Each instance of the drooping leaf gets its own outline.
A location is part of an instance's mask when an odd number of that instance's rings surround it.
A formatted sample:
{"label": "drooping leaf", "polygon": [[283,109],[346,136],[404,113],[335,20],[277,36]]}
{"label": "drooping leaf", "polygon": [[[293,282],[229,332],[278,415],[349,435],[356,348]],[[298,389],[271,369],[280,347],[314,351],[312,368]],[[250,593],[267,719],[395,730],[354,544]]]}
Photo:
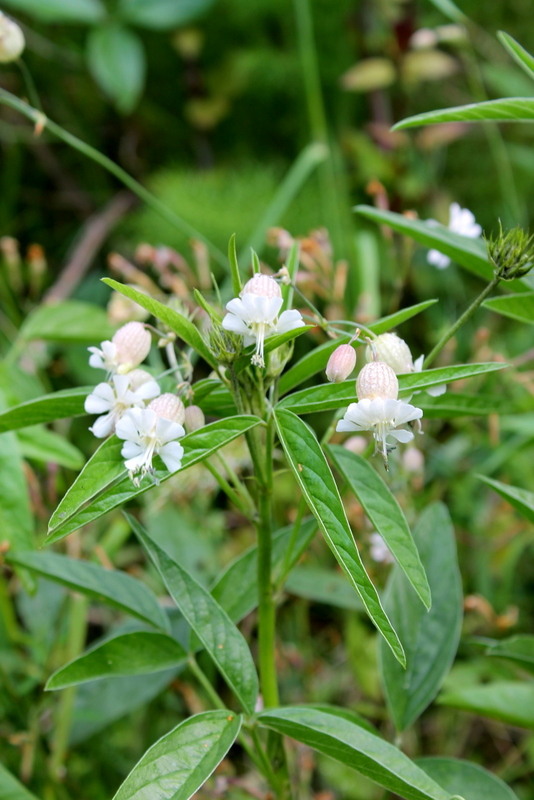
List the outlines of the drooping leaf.
{"label": "drooping leaf", "polygon": [[527,51],[512,37],[504,31],[499,31],[497,35],[499,39],[512,57],[531,79],[534,79],[534,57]]}
{"label": "drooping leaf", "polygon": [[534,524],[534,493],[495,480],[483,475],[475,476],[492,488],[530,521]]}
{"label": "drooping leaf", "polygon": [[187,659],[187,653],[177,640],[165,634],[146,631],[140,631],[119,635],[108,639],[92,647],[80,656],[57,670],[52,674],[45,686],[45,690],[55,690],[108,677],[121,677],[159,672],[176,666]]}
{"label": "drooping leaf", "polygon": [[381,672],[387,698],[397,730],[402,731],[412,724],[436,696],[449,670],[456,653],[461,632],[463,603],[461,577],[458,568],[454,532],[446,506],[437,503],[427,507],[414,531],[414,537],[429,580],[433,603],[428,613],[421,607],[405,577],[397,567],[393,570],[388,583],[385,606],[398,632],[406,653],[407,666],[403,671],[385,647],[381,646]]}
{"label": "drooping leaf", "polygon": [[432,602],[430,589],[425,571],[404,514],[393,494],[374,468],[362,457],[338,445],[327,447],[327,452],[357,498],[376,530],[383,538],[398,564],[425,606],[429,609]]}
{"label": "drooping leaf", "polygon": [[141,27],[156,30],[164,30],[177,28],[188,24],[207,11],[213,4],[214,0],[165,0],[151,0],[147,4],[146,0],[120,0],[119,11],[121,18],[125,21]]}
{"label": "drooping leaf", "polygon": [[401,751],[380,737],[338,715],[307,707],[287,707],[267,710],[259,715],[258,721],[264,725],[301,742],[326,755],[352,768],[406,800],[450,800],[450,795],[436,783]]}
{"label": "drooping leaf", "polygon": [[534,682],[503,681],[474,686],[464,687],[446,693],[437,698],[440,704],[494,719],[512,725],[534,730]]}
{"label": "drooping leaf", "polygon": [[44,22],[55,23],[59,22],[72,23],[95,24],[105,17],[106,9],[100,0],[47,0],[43,2],[39,0],[5,0],[4,5],[36,17]]}
{"label": "drooping leaf", "polygon": [[[154,483],[148,475],[143,479],[139,487],[135,487],[123,467],[122,472],[124,476],[108,486],[93,499],[93,484],[79,487],[80,492],[76,491],[73,499],[79,504],[84,490],[90,502],[85,506],[79,505],[74,513],[55,527],[46,540],[46,545],[57,541],[82,526],[100,517],[111,510],[154,487]],[[156,468],[155,478],[160,483],[208,457],[214,452],[259,423],[259,418],[252,416],[239,416],[215,422],[184,437],[181,441],[185,451],[181,469],[171,474],[164,468]],[[92,475],[97,482],[98,475]]]}
{"label": "drooping leaf", "polygon": [[37,800],[39,799],[22,784],[0,763],[0,797],[4,800]]}
{"label": "drooping leaf", "polygon": [[186,800],[193,796],[221,762],[239,734],[242,718],[230,711],[216,710],[193,715],[156,742],[144,755],[130,773],[112,800]]}
{"label": "drooping leaf", "polygon": [[290,411],[281,410],[274,412],[279,437],[289,464],[311,511],[314,515],[327,542],[344,571],[358,593],[369,616],[400,662],[405,663],[404,653],[397,635],[384,611],[377,592],[366,572],[355,544],[338,489],[324,454],[315,436],[305,423]]}
{"label": "drooping leaf", "polygon": [[97,343],[109,339],[114,335],[116,328],[110,324],[105,310],[93,304],[74,300],[68,300],[57,303],[39,306],[27,316],[20,330],[20,339],[27,341],[38,339],[69,343]]}
{"label": "drooping leaf", "polygon": [[534,636],[522,634],[510,637],[497,641],[488,648],[485,655],[507,659],[513,661],[529,672],[534,673]]}
{"label": "drooping leaf", "polygon": [[32,426],[21,430],[16,434],[21,454],[24,458],[46,463],[52,463],[73,470],[78,470],[82,468],[84,463],[84,454],[62,436],[41,426]]}
{"label": "drooping leaf", "polygon": [[423,770],[437,783],[452,795],[460,796],[466,800],[517,800],[515,793],[497,776],[475,763],[454,758],[438,757],[425,757],[416,759],[416,764]]}
{"label": "drooping leaf", "polygon": [[504,316],[529,324],[534,324],[534,292],[505,295],[488,299],[482,304],[486,307]]}
{"label": "drooping leaf", "polygon": [[456,393],[447,391],[445,394],[435,397],[425,394],[419,394],[413,402],[424,411],[424,418],[450,418],[468,416],[483,416],[491,414],[497,414],[510,413],[510,401],[505,397],[494,395],[473,395]]}
{"label": "drooping leaf", "polygon": [[184,617],[199,639],[244,708],[249,714],[253,712],[259,690],[257,674],[251,654],[245,639],[227,614],[219,605],[210,593],[203,587],[150,538],[140,524],[130,516],[126,515],[130,524],[160,573],[170,593]]}
{"label": "drooping leaf", "polygon": [[391,130],[398,130],[432,124],[448,122],[482,122],[486,121],[499,122],[530,121],[534,120],[534,98],[508,98],[504,99],[492,100],[428,112],[409,117],[399,122]]}
{"label": "drooping leaf", "polygon": [[234,400],[230,391],[219,380],[209,379],[206,379],[196,382],[193,387],[194,393],[194,402],[207,414],[219,417],[234,416],[237,412]]}
{"label": "drooping leaf", "polygon": [[353,590],[352,586],[344,576],[333,570],[320,567],[303,565],[295,567],[288,576],[284,585],[284,590],[299,597],[312,601],[360,612],[364,610],[360,600]]}
{"label": "drooping leaf", "polygon": [[121,571],[108,570],[90,562],[79,560],[49,552],[9,553],[5,555],[8,563],[18,565],[46,578],[107,604],[165,631],[169,630],[168,619],[153,593],[144,584]]}
{"label": "drooping leaf", "polygon": [[108,23],[92,30],[87,39],[87,60],[90,72],[99,87],[121,113],[130,113],[138,103],[144,87],[146,70],[146,58],[143,43],[137,34],[125,26]]}

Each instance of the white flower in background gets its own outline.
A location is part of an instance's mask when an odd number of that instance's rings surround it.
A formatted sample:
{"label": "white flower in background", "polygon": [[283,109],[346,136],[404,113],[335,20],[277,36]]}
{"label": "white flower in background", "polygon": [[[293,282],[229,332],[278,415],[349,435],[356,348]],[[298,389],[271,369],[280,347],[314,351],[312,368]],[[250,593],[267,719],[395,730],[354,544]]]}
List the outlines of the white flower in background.
{"label": "white flower in background", "polygon": [[386,564],[393,563],[394,559],[385,541],[377,532],[370,533],[370,554],[372,559],[377,562]]}
{"label": "white flower in background", "polygon": [[[392,368],[396,375],[423,371],[424,355],[413,361],[412,354],[406,342],[394,333],[384,333],[375,338],[372,343],[366,349],[366,357],[369,362],[373,360],[373,350],[377,359],[387,364]],[[441,385],[424,389],[430,396],[440,396],[446,392],[446,385]]]}
{"label": "white flower in background", "polygon": [[422,410],[402,401],[398,400],[398,380],[392,368],[383,362],[376,361],[365,365],[359,373],[356,386],[358,402],[350,404],[343,418],[337,424],[336,431],[341,432],[358,432],[368,430],[372,431],[375,439],[375,453],[380,452],[388,469],[388,452],[395,447],[387,443],[387,438],[390,437],[405,444],[413,439],[413,432],[397,428],[408,422],[420,419],[423,414]]}
{"label": "white flower in background", "polygon": [[90,366],[95,368],[104,369],[109,373],[125,374],[134,369],[147,357],[151,346],[151,334],[140,321],[132,321],[121,327],[114,335],[111,341],[107,340],[101,343],[101,348],[93,347],[87,348],[91,354],[89,361]]}
{"label": "white flower in background", "polygon": [[147,408],[134,408],[127,411],[116,425],[116,435],[125,441],[121,453],[134,484],[138,486],[147,473],[154,474],[152,463],[155,454],[161,458],[169,472],[174,472],[181,467],[181,460],[184,452],[183,448],[176,440],[186,435],[183,426],[185,411],[183,404],[179,398],[169,393],[165,393],[151,402]]}
{"label": "white flower in background", "polygon": [[25,40],[21,29],[18,24],[0,12],[0,63],[6,63],[14,61],[19,58],[23,51],[25,46]]}
{"label": "white flower in background", "polygon": [[[458,203],[454,202],[450,205],[449,212],[449,218],[448,229],[453,232],[469,238],[476,238],[480,237],[482,230],[481,226],[477,223],[472,212],[467,209],[462,209]],[[428,263],[440,269],[444,269],[450,265],[452,259],[435,249],[430,249],[427,255],[427,259]],[[427,220],[428,224],[432,225],[436,225],[435,220]]]}
{"label": "white flower in background", "polygon": [[84,407],[86,412],[92,414],[101,414],[89,430],[98,438],[103,438],[109,435],[114,431],[116,424],[128,409],[135,407],[144,407],[146,402],[155,398],[160,394],[160,387],[150,374],[142,370],[136,370],[127,375],[114,375],[111,383],[99,383],[86,399]]}
{"label": "white flower in background", "polygon": [[286,310],[280,314],[283,301],[280,288],[277,282],[269,276],[257,273],[245,284],[239,298],[234,298],[226,305],[227,313],[223,320],[222,325],[224,329],[243,336],[245,345],[256,342],[256,351],[252,359],[252,364],[257,366],[264,367],[264,343],[266,338],[274,334],[281,334],[304,325],[301,315],[297,310]]}

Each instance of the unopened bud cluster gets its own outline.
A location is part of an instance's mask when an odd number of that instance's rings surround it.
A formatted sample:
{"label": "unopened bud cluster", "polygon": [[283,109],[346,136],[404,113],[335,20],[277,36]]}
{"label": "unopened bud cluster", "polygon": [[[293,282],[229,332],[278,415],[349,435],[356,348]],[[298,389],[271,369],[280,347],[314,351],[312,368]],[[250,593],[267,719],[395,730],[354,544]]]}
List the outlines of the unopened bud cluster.
{"label": "unopened bud cluster", "polygon": [[530,236],[519,226],[505,233],[503,233],[502,224],[498,235],[487,240],[488,257],[494,268],[494,275],[503,280],[511,280],[525,276],[534,267],[534,236]]}

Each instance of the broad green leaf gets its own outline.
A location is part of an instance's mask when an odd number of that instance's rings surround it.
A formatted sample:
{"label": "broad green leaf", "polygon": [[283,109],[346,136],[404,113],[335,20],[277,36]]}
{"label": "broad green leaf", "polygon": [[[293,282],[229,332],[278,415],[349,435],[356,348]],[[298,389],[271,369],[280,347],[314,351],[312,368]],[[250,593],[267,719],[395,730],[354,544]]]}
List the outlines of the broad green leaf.
{"label": "broad green leaf", "polygon": [[530,522],[534,523],[534,493],[497,481],[483,475],[477,475],[477,477],[493,489],[513,506],[517,510],[527,518]]}
{"label": "broad green leaf", "polygon": [[497,35],[499,39],[509,53],[516,62],[526,73],[530,78],[534,79],[534,57],[518,43],[515,39],[505,32],[499,31]]}
{"label": "broad green leaf", "polygon": [[242,718],[232,712],[223,710],[202,712],[184,721],[150,747],[130,773],[112,800],[177,800],[187,800],[194,795],[223,759],[239,734]]}
{"label": "broad green leaf", "polygon": [[530,121],[534,120],[534,98],[509,98],[505,99],[492,100],[445,109],[422,113],[405,119],[393,126],[392,130],[397,130],[427,125],[448,122],[482,122],[486,121],[499,122]]}
{"label": "broad green leaf", "polygon": [[[259,418],[252,416],[239,416],[212,423],[199,430],[185,436],[181,441],[185,451],[181,469],[171,474],[164,468],[156,468],[155,478],[160,484],[191,466],[207,458],[213,453],[259,423]],[[113,509],[153,488],[155,483],[148,475],[143,479],[139,487],[136,488],[122,467],[123,477],[109,485],[85,506],[78,506],[78,510],[54,528],[47,538],[46,545],[57,541],[82,526],[97,519]],[[83,485],[73,498],[78,504]],[[88,499],[92,497],[92,485],[87,486]]]}
{"label": "broad green leaf", "polygon": [[503,658],[514,661],[525,670],[534,673],[534,635],[517,635],[496,642],[486,651],[486,655]]}
{"label": "broad green leaf", "polygon": [[[264,348],[265,356],[279,347],[294,340],[296,338],[304,334],[316,326],[310,325],[306,325],[301,327],[279,334],[268,337],[265,341]],[[255,345],[251,345],[244,350],[242,355],[235,361],[234,368],[237,373],[250,366],[251,359],[255,352]]]}
{"label": "broad green leaf", "polygon": [[424,418],[450,418],[468,416],[482,416],[494,414],[510,413],[510,402],[506,397],[495,395],[473,395],[448,392],[440,396],[434,397],[427,394],[419,394],[413,402],[424,411]]}
{"label": "broad green leaf", "polygon": [[363,611],[362,603],[345,576],[331,569],[306,565],[295,567],[288,576],[284,585],[284,590],[299,597],[316,602],[356,611]]}
{"label": "broad green leaf", "polygon": [[121,113],[130,113],[137,104],[144,88],[146,68],[146,59],[143,44],[138,35],[126,27],[115,24],[106,24],[92,30],[87,39],[87,59],[90,72],[98,85]]}
{"label": "broad green leaf", "polygon": [[406,800],[450,800],[450,795],[430,778],[401,751],[380,737],[338,715],[307,707],[286,707],[263,712],[257,717],[260,723],[292,738],[352,768]]}
{"label": "broad green leaf", "polygon": [[106,278],[102,282],[134,301],[168,326],[181,339],[192,348],[215,370],[218,366],[217,361],[200,333],[193,323],[177,311],[144,294],[129,286],[124,285],[114,280]]}
{"label": "broad green leaf", "polygon": [[31,552],[22,554],[9,552],[5,557],[8,563],[20,566],[59,584],[98,600],[165,631],[169,630],[168,619],[153,593],[142,583],[124,572],[104,569],[96,564],[48,552]]}
{"label": "broad green leaf", "polygon": [[252,657],[245,639],[227,614],[215,600],[210,593],[193,578],[148,536],[140,524],[127,514],[126,516],[130,524],[160,573],[170,593],[184,617],[199,639],[244,708],[249,714],[253,713],[259,689],[256,671]]}
{"label": "broad green leaf", "polygon": [[[304,356],[281,377],[279,385],[279,393],[283,395],[314,375],[325,369],[329,358],[333,351],[341,344],[348,343],[352,335],[346,335],[327,342],[315,348]],[[378,335],[399,325],[403,322],[420,313],[437,302],[437,300],[428,300],[381,319],[369,325],[370,330]]]}
{"label": "broad green leaf", "polygon": [[484,363],[470,363],[434,369],[431,369],[398,376],[399,384],[399,397],[405,397],[416,391],[420,391],[433,386],[453,383],[458,380],[462,380],[507,368],[509,365],[505,363],[489,362]]}
{"label": "broad green leaf", "polygon": [[402,731],[414,722],[436,696],[454,660],[461,632],[462,618],[462,586],[457,561],[454,532],[446,506],[437,503],[426,507],[414,531],[414,537],[429,580],[433,603],[428,614],[421,606],[403,574],[395,567],[389,579],[385,605],[405,649],[407,661],[406,670],[402,670],[386,648],[381,646],[381,672],[387,698],[397,730]]}
{"label": "broad green leaf", "polygon": [[[258,605],[257,561],[257,546],[255,545],[230,563],[216,580],[211,590],[212,595],[234,623],[238,623]],[[293,543],[292,553],[287,567],[291,569],[298,560],[317,531],[317,522],[313,519],[303,520]],[[286,551],[292,540],[293,526],[287,526],[273,536],[272,545],[272,567],[274,575],[280,569],[286,555]],[[347,585],[350,592],[354,597],[352,589]]]}
{"label": "broad green leaf", "polygon": [[425,757],[416,759],[416,764],[444,789],[452,795],[460,796],[466,800],[517,800],[515,793],[497,776],[475,763],[454,758],[438,757]]}
{"label": "broad green leaf", "polygon": [[68,300],[59,303],[39,306],[28,315],[20,330],[20,339],[27,341],[38,339],[69,343],[97,343],[110,338],[114,335],[116,328],[109,323],[105,310],[95,305],[75,300]]}
{"label": "broad green leaf", "polygon": [[0,797],[4,800],[38,800],[38,798],[33,794],[22,784],[0,763]]}
{"label": "broad green leaf", "polygon": [[94,387],[79,387],[75,389],[63,390],[45,395],[22,403],[0,413],[0,433],[11,430],[16,430],[40,423],[45,423],[64,418],[85,415],[84,405],[86,397]]}
{"label": "broad green leaf", "polygon": [[72,470],[80,470],[84,463],[84,454],[62,436],[41,426],[32,426],[19,431],[16,435],[19,443],[20,452],[24,458],[35,460],[46,463],[53,463]]}
{"label": "broad green leaf", "polygon": [[123,20],[132,24],[145,28],[157,30],[173,29],[188,24],[207,11],[213,4],[215,0],[165,0],[124,0],[120,0],[118,12]]}
{"label": "broad green leaf", "polygon": [[106,9],[100,0],[45,0],[4,0],[4,6],[29,14],[45,22],[54,23],[58,22],[92,24],[99,22],[106,14]]}
{"label": "broad green leaf", "polygon": [[530,292],[502,296],[488,299],[482,304],[486,307],[504,316],[529,324],[534,324],[534,292]]}
{"label": "broad green leaf", "polygon": [[33,537],[34,526],[26,478],[19,445],[15,434],[11,432],[0,435],[0,540],[9,542],[10,552],[18,553],[23,551],[32,550],[34,546]]}
{"label": "broad green leaf", "polygon": [[54,672],[45,686],[45,690],[55,690],[108,677],[120,677],[158,672],[169,669],[186,660],[187,654],[179,642],[170,636],[161,633],[145,631],[139,631],[116,636],[94,646],[75,659]]}
{"label": "broad green leaf", "polygon": [[338,445],[327,447],[327,453],[332,459],[335,465],[360,503],[365,513],[384,540],[399,566],[407,577],[413,588],[428,610],[431,606],[432,602],[430,589],[425,571],[404,514],[395,497],[374,468],[362,457]]}
{"label": "broad green leaf", "polygon": [[231,416],[237,414],[235,403],[230,391],[222,384],[220,380],[210,379],[205,379],[198,382],[193,386],[194,396],[194,402],[207,414],[222,417]]}
{"label": "broad green leaf", "polygon": [[534,682],[503,681],[474,686],[465,687],[441,695],[437,700],[440,704],[466,711],[516,726],[534,730]]}
{"label": "broad green leaf", "polygon": [[274,412],[279,437],[287,459],[309,507],[316,518],[320,528],[328,544],[359,595],[369,616],[400,662],[405,664],[405,656],[397,635],[390,622],[383,608],[378,594],[363,565],[350,528],[338,489],[323,452],[315,436],[305,423],[291,412],[284,410]]}

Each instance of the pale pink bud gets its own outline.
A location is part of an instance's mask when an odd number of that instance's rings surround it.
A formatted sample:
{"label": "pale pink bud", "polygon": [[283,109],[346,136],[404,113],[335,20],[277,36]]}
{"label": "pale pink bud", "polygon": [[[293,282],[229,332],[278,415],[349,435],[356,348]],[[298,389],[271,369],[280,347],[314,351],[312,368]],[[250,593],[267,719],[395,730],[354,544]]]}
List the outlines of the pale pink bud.
{"label": "pale pink bud", "polygon": [[188,432],[193,432],[205,427],[205,417],[201,408],[195,405],[191,405],[185,408],[185,427]]}
{"label": "pale pink bud", "polygon": [[141,386],[150,381],[154,381],[155,380],[153,376],[145,370],[141,369],[134,369],[128,373],[129,381],[130,379],[129,388],[134,392],[138,390]]}
{"label": "pale pink bud", "polygon": [[185,408],[180,398],[170,393],[164,393],[157,398],[151,401],[148,407],[155,412],[160,417],[183,425],[185,418]]}
{"label": "pale pink bud", "polygon": [[268,298],[277,297],[281,297],[281,290],[279,285],[272,277],[257,272],[244,286],[241,294],[250,294],[267,297]]}
{"label": "pale pink bud", "polygon": [[350,344],[343,344],[336,348],[329,358],[326,369],[326,377],[331,382],[339,383],[347,379],[354,370],[356,363],[356,352]]}
{"label": "pale pink bud", "polygon": [[359,373],[356,384],[356,391],[358,400],[368,399],[372,400],[376,398],[391,399],[398,399],[398,380],[392,368],[385,363],[378,361],[374,361],[365,365]]}
{"label": "pale pink bud", "polygon": [[132,321],[121,327],[115,334],[112,339],[113,344],[117,347],[117,360],[119,364],[118,372],[123,374],[138,366],[147,356],[150,350],[151,344],[151,336],[142,323],[136,321]]}
{"label": "pale pink bud", "polygon": [[366,357],[369,362],[373,360],[375,352],[377,360],[385,363],[391,367],[396,375],[415,371],[412,356],[410,349],[404,340],[394,333],[385,333],[378,336],[366,349]]}
{"label": "pale pink bud", "polygon": [[21,28],[13,21],[0,12],[0,62],[5,63],[12,62],[19,58],[23,51],[25,46],[25,40]]}
{"label": "pale pink bud", "polygon": [[417,448],[412,446],[407,448],[403,453],[402,460],[403,465],[407,472],[416,474],[422,472],[424,467],[424,454]]}
{"label": "pale pink bud", "polygon": [[362,455],[366,449],[368,445],[367,439],[363,436],[359,435],[355,435],[350,437],[344,442],[343,447],[353,453],[358,455]]}

